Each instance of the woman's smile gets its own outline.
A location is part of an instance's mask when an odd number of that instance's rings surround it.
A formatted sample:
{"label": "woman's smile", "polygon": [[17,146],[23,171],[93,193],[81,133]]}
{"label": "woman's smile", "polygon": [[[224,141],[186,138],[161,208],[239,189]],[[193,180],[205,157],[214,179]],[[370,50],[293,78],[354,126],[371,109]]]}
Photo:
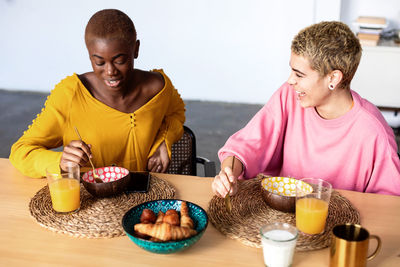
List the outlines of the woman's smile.
{"label": "woman's smile", "polygon": [[109,87],[115,88],[119,86],[121,82],[121,80],[113,79],[109,79],[111,80],[105,80],[106,85]]}
{"label": "woman's smile", "polygon": [[297,100],[301,100],[302,97],[306,96],[306,93],[302,91],[295,90],[295,91],[297,94]]}

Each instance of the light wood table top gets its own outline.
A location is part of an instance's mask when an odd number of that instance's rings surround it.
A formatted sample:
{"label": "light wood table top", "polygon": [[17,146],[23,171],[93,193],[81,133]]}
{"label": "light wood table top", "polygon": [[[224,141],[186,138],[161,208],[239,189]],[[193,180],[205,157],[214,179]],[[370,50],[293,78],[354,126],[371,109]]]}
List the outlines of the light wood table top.
{"label": "light wood table top", "polygon": [[[19,173],[11,164],[8,159],[0,159],[0,266],[6,266],[39,265],[110,266],[226,266],[264,266],[263,260],[262,249],[248,247],[237,241],[224,236],[210,223],[202,238],[195,244],[186,250],[175,254],[163,255],[149,253],[136,246],[127,236],[123,236],[109,239],[96,239],[76,238],[61,234],[55,233],[39,225],[30,215],[28,206],[30,200],[40,188],[46,185],[46,180],[29,178]],[[368,229],[371,234],[379,235],[383,242],[381,251],[376,258],[368,262],[368,266],[400,266],[400,197],[361,193],[339,190],[360,212],[362,225]],[[207,210],[208,204],[212,197],[211,186],[212,178],[162,174],[156,175],[166,180],[176,188],[177,193],[176,197],[196,203]],[[293,266],[329,266],[329,248],[310,252],[295,252]],[[370,246],[376,247],[372,240]]]}

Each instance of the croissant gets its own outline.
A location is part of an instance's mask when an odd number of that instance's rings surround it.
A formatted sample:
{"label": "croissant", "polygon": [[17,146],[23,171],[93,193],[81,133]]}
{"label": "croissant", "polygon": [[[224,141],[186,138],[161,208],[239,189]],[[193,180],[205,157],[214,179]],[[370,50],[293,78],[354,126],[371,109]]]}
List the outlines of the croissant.
{"label": "croissant", "polygon": [[167,210],[163,219],[164,224],[165,223],[168,223],[172,225],[179,226],[180,224],[179,214],[178,214],[176,210]]}
{"label": "croissant", "polygon": [[165,213],[165,215],[169,215],[173,214],[174,215],[178,215],[179,216],[178,212],[174,209],[168,209]]}
{"label": "croissant", "polygon": [[156,219],[155,224],[161,224],[163,221],[163,219],[165,215],[162,211],[159,211],[159,212]]}
{"label": "croissant", "polygon": [[163,241],[179,240],[187,238],[192,236],[198,233],[194,230],[186,227],[182,227],[171,225],[167,223],[155,224],[147,224],[139,223],[134,226],[134,230],[142,234],[145,234]]}
{"label": "croissant", "polygon": [[[157,216],[157,220],[156,218],[155,224],[159,224],[163,223],[163,221],[165,214],[161,211],[160,210]],[[157,238],[153,237],[152,236],[149,240],[153,242],[163,242],[163,241]]]}
{"label": "croissant", "polygon": [[181,205],[181,209],[180,214],[181,212],[180,225],[182,227],[186,227],[192,229],[194,229],[194,223],[192,219],[190,218],[189,213],[188,207],[186,202],[184,201],[182,201]]}

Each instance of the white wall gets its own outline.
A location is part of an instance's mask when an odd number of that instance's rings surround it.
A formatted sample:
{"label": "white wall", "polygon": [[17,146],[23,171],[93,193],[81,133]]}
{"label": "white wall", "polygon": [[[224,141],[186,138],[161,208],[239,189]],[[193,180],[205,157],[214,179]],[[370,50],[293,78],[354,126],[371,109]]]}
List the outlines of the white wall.
{"label": "white wall", "polygon": [[[326,1],[322,0],[285,0],[277,1],[255,0],[238,1],[220,0],[148,0],[114,1],[98,0],[85,1],[79,0],[60,1],[42,0],[2,0],[0,4],[0,88],[14,90],[50,91],[62,78],[73,73],[83,73],[91,70],[83,38],[85,25],[92,14],[103,8],[118,8],[128,14],[135,23],[141,43],[141,49],[135,66],[142,69],[163,68],[185,99],[257,103],[265,103],[272,94],[286,79],[289,73],[290,42],[294,35],[302,28],[319,20],[338,18],[341,0]],[[326,7],[320,3],[331,3]]]}

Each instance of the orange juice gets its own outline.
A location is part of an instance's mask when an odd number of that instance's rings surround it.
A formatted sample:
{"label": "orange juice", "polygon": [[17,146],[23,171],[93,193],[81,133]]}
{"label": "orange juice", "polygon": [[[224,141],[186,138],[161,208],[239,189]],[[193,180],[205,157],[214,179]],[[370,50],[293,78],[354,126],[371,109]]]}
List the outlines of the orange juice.
{"label": "orange juice", "polygon": [[80,205],[80,185],[78,179],[59,179],[49,184],[49,188],[52,201],[53,209],[58,212],[70,212],[79,209]]}
{"label": "orange juice", "polygon": [[325,227],[326,220],[328,213],[328,203],[320,199],[314,198],[301,198],[296,201],[296,227],[301,231],[308,234],[318,234],[323,232]]}

